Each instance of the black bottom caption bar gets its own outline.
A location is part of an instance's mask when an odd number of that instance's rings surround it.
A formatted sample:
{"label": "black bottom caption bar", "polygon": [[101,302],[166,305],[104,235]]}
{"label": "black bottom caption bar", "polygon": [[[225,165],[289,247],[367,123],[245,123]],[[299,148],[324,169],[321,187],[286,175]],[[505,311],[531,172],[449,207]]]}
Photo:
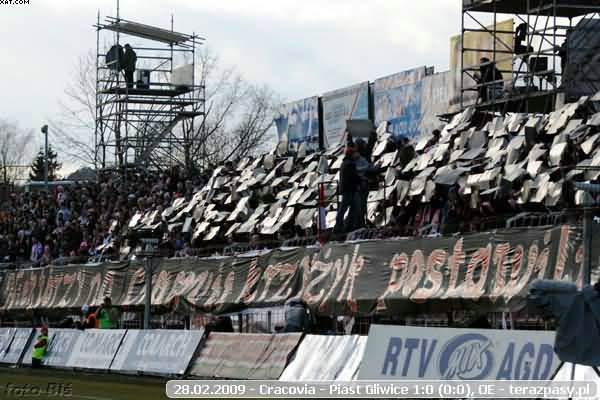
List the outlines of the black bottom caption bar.
{"label": "black bottom caption bar", "polygon": [[460,381],[456,380],[448,381],[353,381],[349,382],[331,381],[301,382],[277,381],[239,381],[229,380],[225,381],[205,380],[171,380],[166,385],[166,393],[169,398],[254,398],[258,399],[289,398],[386,398],[400,396],[407,398],[487,398],[560,399],[593,398],[597,396],[598,389],[595,381]]}

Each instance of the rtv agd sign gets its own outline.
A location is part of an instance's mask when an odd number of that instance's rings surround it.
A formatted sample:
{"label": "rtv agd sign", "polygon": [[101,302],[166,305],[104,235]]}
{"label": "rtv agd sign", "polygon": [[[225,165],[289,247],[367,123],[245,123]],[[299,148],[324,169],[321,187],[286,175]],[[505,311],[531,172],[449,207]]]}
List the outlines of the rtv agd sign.
{"label": "rtv agd sign", "polygon": [[395,379],[524,380],[543,380],[550,379],[559,362],[553,350],[555,332],[545,331],[532,331],[432,328],[387,326],[376,325],[371,327],[359,374],[360,380]]}

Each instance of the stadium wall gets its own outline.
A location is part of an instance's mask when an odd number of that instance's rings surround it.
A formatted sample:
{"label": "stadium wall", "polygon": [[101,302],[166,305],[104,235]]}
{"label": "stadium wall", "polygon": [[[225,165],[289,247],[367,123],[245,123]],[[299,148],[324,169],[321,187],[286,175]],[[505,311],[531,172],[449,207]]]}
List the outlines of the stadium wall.
{"label": "stadium wall", "polygon": [[[86,331],[51,329],[48,351],[43,363],[46,367],[82,371],[102,371],[120,374],[239,379],[278,379],[288,381],[298,381],[390,379],[488,379],[513,380],[550,379],[559,363],[553,351],[554,331],[520,331],[436,328],[374,325],[367,336],[350,336],[303,335],[299,333],[254,335],[226,333],[210,333],[206,338],[205,331],[155,330],[92,330]],[[18,331],[27,333],[28,343],[16,342],[11,352],[27,360],[36,334],[32,328]],[[4,338],[15,334],[17,330],[12,331],[0,330],[1,346],[5,344]],[[4,362],[8,366],[28,365],[26,361]],[[460,355],[471,354],[467,359]]]}

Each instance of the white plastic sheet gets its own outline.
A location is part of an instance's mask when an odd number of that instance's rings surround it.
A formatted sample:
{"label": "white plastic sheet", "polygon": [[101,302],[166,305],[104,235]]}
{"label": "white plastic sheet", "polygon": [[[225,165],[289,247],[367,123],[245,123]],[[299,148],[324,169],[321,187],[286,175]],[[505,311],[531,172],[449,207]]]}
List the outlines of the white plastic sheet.
{"label": "white plastic sheet", "polygon": [[31,328],[13,328],[13,335],[10,342],[7,345],[0,353],[0,363],[7,364],[18,364],[23,356],[26,349],[31,336],[32,330]]}
{"label": "white plastic sheet", "polygon": [[338,380],[345,381],[356,380],[366,345],[367,337],[355,335],[339,336],[307,335],[302,341],[293,359],[286,368],[279,379],[283,381],[304,381]]}

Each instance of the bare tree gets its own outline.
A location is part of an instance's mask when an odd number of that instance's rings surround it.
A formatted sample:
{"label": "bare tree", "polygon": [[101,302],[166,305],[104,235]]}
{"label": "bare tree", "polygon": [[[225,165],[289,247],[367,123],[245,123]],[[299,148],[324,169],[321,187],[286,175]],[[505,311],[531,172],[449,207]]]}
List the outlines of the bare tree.
{"label": "bare tree", "polygon": [[67,158],[71,161],[83,164],[85,166],[94,166],[95,154],[94,141],[96,109],[96,57],[94,51],[90,51],[79,57],[72,80],[65,89],[65,99],[59,103],[61,112],[56,118],[51,120],[50,127],[50,133],[57,149]]}
{"label": "bare tree", "polygon": [[[232,66],[224,66],[213,51],[206,47],[198,53],[196,76],[205,88],[206,117],[202,123],[185,121],[179,129],[192,145],[187,147],[179,157],[186,166],[204,166],[238,158],[261,151],[270,138],[270,130],[272,126],[275,107],[281,103],[280,99],[270,87],[250,84]],[[91,51],[79,58],[73,80],[65,89],[65,102],[61,102],[62,113],[51,122],[53,141],[58,149],[70,160],[90,166],[94,165],[95,152],[93,139],[95,127],[96,109],[96,55]],[[203,106],[198,106],[197,112]]]}
{"label": "bare tree", "polygon": [[0,181],[3,186],[14,184],[16,180],[26,178],[29,167],[29,165],[24,165],[25,160],[29,159],[33,144],[34,134],[32,130],[27,131],[20,129],[16,124],[4,120],[0,120]]}
{"label": "bare tree", "polygon": [[283,100],[267,85],[260,86],[248,83],[235,68],[222,65],[218,56],[208,46],[199,52],[197,76],[200,76],[200,82],[206,87],[205,100],[206,106],[204,123],[195,125],[193,129],[190,124],[184,124],[183,129],[188,130],[187,134],[194,139],[188,156],[192,164],[205,166],[256,154],[265,150],[265,146],[275,137],[271,133],[275,111]]}

